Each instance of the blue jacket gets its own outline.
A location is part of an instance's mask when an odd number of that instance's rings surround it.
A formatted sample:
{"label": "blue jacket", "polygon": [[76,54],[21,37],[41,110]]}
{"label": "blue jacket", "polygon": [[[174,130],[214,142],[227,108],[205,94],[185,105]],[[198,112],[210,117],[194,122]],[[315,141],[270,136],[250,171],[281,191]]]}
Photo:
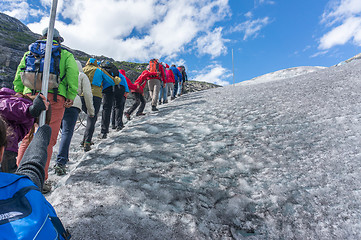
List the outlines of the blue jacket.
{"label": "blue jacket", "polygon": [[87,63],[83,69],[84,72],[88,77],[91,82],[93,96],[99,97],[102,98],[102,90],[115,85],[115,83],[113,79],[106,71],[101,69],[94,58],[90,58]]}
{"label": "blue jacket", "polygon": [[182,75],[180,71],[175,67],[171,67],[170,70],[172,70],[175,78],[175,81],[182,81]]}

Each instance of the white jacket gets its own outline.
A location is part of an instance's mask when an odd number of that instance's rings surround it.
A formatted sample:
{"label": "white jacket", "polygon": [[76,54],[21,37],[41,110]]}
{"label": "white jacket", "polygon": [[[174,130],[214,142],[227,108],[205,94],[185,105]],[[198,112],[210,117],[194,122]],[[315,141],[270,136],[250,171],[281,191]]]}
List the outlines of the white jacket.
{"label": "white jacket", "polygon": [[86,74],[84,74],[81,63],[77,60],[76,62],[77,62],[79,70],[78,83],[78,94],[75,98],[72,106],[78,108],[82,111],[82,104],[81,100],[79,96],[83,94],[84,98],[87,110],[87,114],[91,116],[95,116],[95,112],[93,102],[93,97],[92,93],[90,80],[88,78]]}

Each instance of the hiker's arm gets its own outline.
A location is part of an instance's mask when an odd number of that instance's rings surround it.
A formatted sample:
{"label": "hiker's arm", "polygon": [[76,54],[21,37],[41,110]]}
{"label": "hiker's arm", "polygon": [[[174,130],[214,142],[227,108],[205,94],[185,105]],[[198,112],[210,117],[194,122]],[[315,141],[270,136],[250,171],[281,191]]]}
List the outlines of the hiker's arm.
{"label": "hiker's arm", "polygon": [[51,133],[51,129],[48,125],[44,125],[39,128],[30,144],[27,149],[15,174],[21,175],[25,175],[29,177],[41,190],[45,179],[45,170],[44,170],[47,159],[47,149],[50,141]]}
{"label": "hiker's arm", "polygon": [[103,80],[104,81],[111,85],[112,86],[116,85],[115,84],[115,83],[112,77],[111,77],[106,73],[105,72],[105,71],[97,69],[97,71],[99,70],[101,72]]}
{"label": "hiker's arm", "polygon": [[93,101],[93,96],[90,81],[86,74],[83,73],[79,75],[79,81],[81,81],[82,85],[82,93],[84,97],[85,103],[87,110],[89,116],[94,116],[95,114],[94,106]]}
{"label": "hiker's arm", "polygon": [[13,83],[15,92],[22,93],[23,93],[24,89],[24,86],[21,80],[20,72],[22,72],[25,70],[21,70],[26,67],[25,58],[28,53],[29,52],[25,53],[18,66],[15,77]]}

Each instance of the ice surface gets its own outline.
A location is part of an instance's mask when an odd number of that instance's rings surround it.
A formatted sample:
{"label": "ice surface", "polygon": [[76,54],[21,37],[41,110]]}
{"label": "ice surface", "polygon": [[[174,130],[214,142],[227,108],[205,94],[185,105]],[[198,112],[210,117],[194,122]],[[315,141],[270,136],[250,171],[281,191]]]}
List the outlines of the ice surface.
{"label": "ice surface", "polygon": [[[121,132],[112,131],[106,140],[96,139],[99,129],[94,135],[95,144],[90,152],[84,154],[79,146],[84,129],[82,125],[75,133],[71,146],[69,167],[70,173],[64,177],[58,177],[51,171],[49,179],[54,182],[54,191],[46,197],[54,206],[66,227],[70,230],[74,239],[361,239],[361,60],[349,63],[275,81],[264,81],[258,84],[241,84],[184,95],[168,104],[159,106],[159,113],[151,113],[148,104],[145,117],[134,117]],[[55,147],[53,159],[57,151]]]}

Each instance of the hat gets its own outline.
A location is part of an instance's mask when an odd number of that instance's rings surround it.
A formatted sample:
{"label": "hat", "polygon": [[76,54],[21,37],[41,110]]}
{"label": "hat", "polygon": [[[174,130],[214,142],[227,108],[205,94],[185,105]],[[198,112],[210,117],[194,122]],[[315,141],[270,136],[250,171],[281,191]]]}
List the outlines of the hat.
{"label": "hat", "polygon": [[[65,40],[60,36],[60,35],[58,30],[55,28],[54,29],[53,34],[53,38],[59,38],[61,43],[62,42]],[[43,36],[45,36],[43,37],[47,36],[48,31],[48,27],[47,26],[44,30],[43,28],[42,35]]]}

